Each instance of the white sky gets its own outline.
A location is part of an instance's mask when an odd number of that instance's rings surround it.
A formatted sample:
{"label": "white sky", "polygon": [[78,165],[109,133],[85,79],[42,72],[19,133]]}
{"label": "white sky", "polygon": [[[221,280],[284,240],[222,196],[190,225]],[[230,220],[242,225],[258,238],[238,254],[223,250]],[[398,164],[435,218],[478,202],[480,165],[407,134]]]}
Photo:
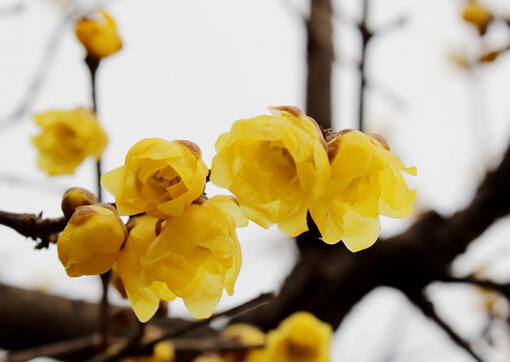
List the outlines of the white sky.
{"label": "white sky", "polygon": [[[98,73],[99,118],[110,137],[104,157],[104,171],[120,166],[128,149],[142,138],[190,139],[201,146],[207,165],[212,161],[215,140],[237,119],[267,113],[266,107],[288,104],[305,108],[305,28],[296,14],[307,11],[307,0],[121,0],[106,2],[125,44],[121,52],[103,61]],[[374,39],[369,51],[367,77],[383,87],[369,90],[366,130],[383,134],[406,165],[418,167],[418,176],[409,182],[419,192],[414,214],[430,208],[448,214],[467,204],[487,164],[497,163],[510,137],[508,86],[510,63],[507,55],[478,72],[478,101],[473,101],[473,88],[469,76],[448,60],[451,52],[476,52],[476,31],[460,20],[461,0],[371,0],[370,24],[376,28],[404,15],[408,21],[404,27]],[[58,28],[64,15],[55,0],[4,1],[0,4],[0,77],[4,86],[0,89],[0,120],[6,120],[19,106],[45,55],[46,46],[56,28],[61,34],[44,78],[30,108],[30,114],[91,105],[89,77],[83,61],[84,53],[69,24]],[[458,351],[408,305],[400,294],[386,289],[373,293],[347,320],[335,340],[333,354],[350,361],[376,361],[393,352],[396,361],[470,361],[463,352]],[[93,163],[90,159],[80,166],[75,175],[51,179],[35,167],[37,154],[29,139],[38,132],[29,114],[13,126],[0,129],[0,210],[36,213],[43,210],[47,216],[59,216],[60,194],[70,185],[94,189]],[[53,293],[94,300],[100,296],[98,278],[67,279],[54,250],[33,252],[33,243],[6,228],[0,228],[0,281],[29,288],[42,288]],[[239,230],[244,262],[234,298],[224,297],[218,308],[226,308],[281,285],[295,255],[291,240],[272,228],[268,232],[251,223],[248,228]],[[359,57],[359,37],[349,20],[359,18],[361,0],[334,1],[338,17],[335,21],[336,64],[334,71],[333,109],[335,128],[355,127],[358,79],[354,63]],[[467,273],[499,254],[507,258],[494,265],[499,277],[509,276],[507,221],[490,230],[490,236],[481,240],[454,266],[457,273]],[[481,324],[476,317],[476,297],[464,302],[471,291],[449,292],[431,290],[467,336],[474,335]],[[390,235],[407,227],[409,221],[384,219],[382,235]],[[510,33],[502,26],[489,36],[494,46],[509,43]],[[485,1],[502,14],[510,15],[510,4],[504,0]],[[23,10],[13,16],[2,15],[1,9],[21,3]],[[171,306],[178,316],[186,313],[179,301]],[[100,2],[81,0],[83,9]],[[225,192],[208,185],[209,195]],[[388,330],[394,331],[396,338],[388,343]],[[476,321],[467,323],[464,313]]]}

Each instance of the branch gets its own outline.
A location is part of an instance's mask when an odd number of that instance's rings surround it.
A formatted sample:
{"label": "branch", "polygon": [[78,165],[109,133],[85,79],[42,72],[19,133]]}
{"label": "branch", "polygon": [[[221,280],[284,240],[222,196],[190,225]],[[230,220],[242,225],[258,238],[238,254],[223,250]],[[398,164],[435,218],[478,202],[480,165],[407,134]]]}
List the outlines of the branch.
{"label": "branch", "polygon": [[425,299],[422,294],[416,294],[414,295],[408,295],[408,297],[425,315],[433,320],[440,327],[445,331],[456,344],[467,352],[479,362],[483,362],[474,352],[468,343],[459,336],[439,317],[435,311],[431,302]]}
{"label": "branch", "polygon": [[310,17],[307,23],[308,38],[307,53],[308,68],[307,79],[307,94],[306,113],[312,116],[324,129],[331,128],[332,123],[331,104],[331,85],[332,65],[334,57],[332,34],[332,16],[333,12],[331,4],[331,0],[312,0]]}
{"label": "branch", "polygon": [[275,297],[273,293],[265,293],[267,294],[262,294],[258,297],[232,309],[216,314],[206,319],[191,323],[186,323],[179,325],[164,332],[162,336],[151,341],[142,344],[138,346],[133,346],[132,344],[128,343],[116,353],[112,354],[108,353],[108,351],[101,353],[86,362],[115,362],[127,357],[134,355],[152,355],[154,346],[159,342],[179,336],[209,325],[213,321],[220,318],[230,318],[246,312],[256,307],[267,303]]}
{"label": "branch", "polygon": [[55,243],[58,238],[56,234],[62,231],[67,224],[67,219],[63,217],[51,219],[42,219],[42,212],[38,215],[32,214],[23,214],[0,211],[0,224],[7,226],[15,230],[23,236],[32,238],[34,240],[41,239],[40,243],[36,245],[36,249],[40,249],[49,246],[49,243]]}

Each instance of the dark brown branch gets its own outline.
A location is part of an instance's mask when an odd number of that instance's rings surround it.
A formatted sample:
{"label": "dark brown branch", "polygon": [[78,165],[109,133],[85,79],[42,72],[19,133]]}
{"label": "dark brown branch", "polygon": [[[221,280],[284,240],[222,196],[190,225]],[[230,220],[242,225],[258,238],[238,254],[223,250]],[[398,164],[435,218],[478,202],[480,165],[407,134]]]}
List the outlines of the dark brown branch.
{"label": "dark brown branch", "polygon": [[23,236],[32,238],[34,240],[40,239],[42,241],[35,247],[39,249],[44,247],[48,247],[49,243],[54,243],[57,239],[55,235],[63,230],[67,223],[67,219],[63,217],[51,219],[42,219],[42,212],[38,215],[32,214],[23,214],[0,211],[0,224],[7,226],[15,230]]}

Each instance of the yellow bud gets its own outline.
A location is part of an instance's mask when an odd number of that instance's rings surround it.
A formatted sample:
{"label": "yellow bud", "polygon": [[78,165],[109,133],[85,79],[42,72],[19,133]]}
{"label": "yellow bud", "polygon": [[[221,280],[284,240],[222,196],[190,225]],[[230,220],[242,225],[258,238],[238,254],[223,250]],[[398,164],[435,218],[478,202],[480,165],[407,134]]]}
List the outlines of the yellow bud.
{"label": "yellow bud", "polygon": [[174,142],[188,148],[197,158],[201,158],[202,156],[201,150],[199,146],[193,142],[188,140],[177,140]]}
{"label": "yellow bud", "polygon": [[89,55],[97,59],[109,56],[119,51],[122,47],[122,42],[116,31],[116,25],[113,19],[103,10],[98,10],[90,17],[85,17],[77,21],[75,27],[75,32],[78,39],[83,45],[87,51]]}
{"label": "yellow bud", "polygon": [[248,347],[251,346],[260,348],[256,348],[244,350],[226,352],[224,357],[227,362],[260,362],[267,361],[265,349],[259,346],[264,346],[266,342],[266,336],[261,330],[254,326],[247,324],[234,324],[226,327],[220,334],[224,337],[236,339],[241,344]]}
{"label": "yellow bud", "polygon": [[492,13],[488,9],[481,5],[475,0],[469,0],[466,4],[462,16],[465,21],[477,27],[478,31],[481,36],[485,34],[487,30],[488,25],[493,18]]}
{"label": "yellow bud", "polygon": [[99,202],[98,201],[97,197],[91,192],[83,188],[77,187],[70,188],[64,193],[61,206],[64,214],[66,218],[70,218],[75,211],[77,207],[87,205],[93,205]]}
{"label": "yellow bud", "polygon": [[479,59],[479,62],[482,63],[487,63],[495,61],[497,58],[501,53],[501,51],[492,51],[482,55]]}
{"label": "yellow bud", "polygon": [[102,274],[110,270],[115,262],[127,235],[127,229],[118,215],[115,209],[109,204],[101,204],[83,206],[79,207],[72,216],[60,236],[57,242],[57,249],[59,258],[65,268],[67,274],[71,277],[76,277],[84,275],[93,275]]}

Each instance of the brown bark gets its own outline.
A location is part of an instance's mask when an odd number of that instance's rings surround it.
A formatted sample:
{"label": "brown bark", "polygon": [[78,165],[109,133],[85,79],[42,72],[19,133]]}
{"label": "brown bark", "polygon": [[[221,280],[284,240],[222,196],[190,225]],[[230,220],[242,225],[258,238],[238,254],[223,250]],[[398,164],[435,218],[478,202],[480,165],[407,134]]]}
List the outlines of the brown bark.
{"label": "brown bark", "polygon": [[307,22],[308,37],[307,52],[308,69],[307,78],[307,94],[306,113],[313,118],[324,128],[331,128],[332,121],[331,98],[331,84],[332,66],[334,55],[333,49],[332,28],[332,6],[330,0],[312,0],[310,17]]}

